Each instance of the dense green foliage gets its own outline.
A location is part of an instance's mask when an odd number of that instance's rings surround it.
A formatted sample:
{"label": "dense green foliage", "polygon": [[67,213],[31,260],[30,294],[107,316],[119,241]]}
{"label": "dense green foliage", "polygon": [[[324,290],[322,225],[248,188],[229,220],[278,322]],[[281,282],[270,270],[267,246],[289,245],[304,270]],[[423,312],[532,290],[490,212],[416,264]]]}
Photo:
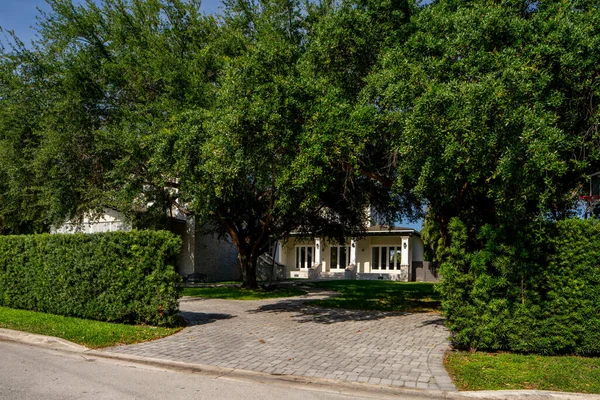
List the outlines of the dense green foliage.
{"label": "dense green foliage", "polygon": [[0,307],[0,328],[16,330],[48,336],[58,337],[91,348],[97,348],[136,343],[158,339],[176,333],[182,327],[162,327],[122,324],[69,317],[25,310],[21,310],[5,307]]}
{"label": "dense green foliage", "polygon": [[134,231],[94,234],[0,236],[0,306],[44,312],[60,315],[107,321],[161,325],[171,325],[177,323],[179,289],[174,286],[181,279],[172,266],[168,264],[181,247],[181,241],[166,231]]}
{"label": "dense green foliage", "polygon": [[547,390],[565,392],[594,393],[600,394],[600,359],[590,357],[525,355],[504,353],[462,352],[451,352],[445,359],[445,367],[453,379],[454,383],[459,390]]}
{"label": "dense green foliage", "polygon": [[487,226],[482,229],[479,237],[486,246],[478,251],[465,251],[467,234],[464,224],[455,218],[450,227],[452,242],[445,261],[440,268],[443,279],[439,287],[443,301],[443,310],[453,333],[452,340],[457,347],[484,350],[509,350],[526,353],[600,355],[600,266],[600,222],[596,220],[569,219],[523,227],[511,233],[514,239],[510,243],[499,239],[507,236]]}
{"label": "dense green foliage", "polygon": [[39,232],[69,219],[110,208],[155,227],[163,227],[170,210],[177,209],[176,172],[173,167],[172,147],[176,137],[172,131],[176,116],[185,111],[209,107],[213,96],[218,42],[215,19],[200,14],[199,2],[163,1],[156,0],[140,2],[115,1],[89,2],[75,5],[69,0],[49,0],[52,11],[42,16],[37,26],[38,40],[28,48],[17,41],[0,48],[0,165],[0,217],[5,228],[12,233]]}
{"label": "dense green foliage", "polygon": [[[568,216],[586,174],[598,170],[598,127],[599,113],[600,17],[597,1],[467,1],[439,0],[421,10],[413,19],[413,32],[404,45],[398,46],[384,53],[377,68],[368,78],[369,85],[363,92],[365,112],[372,110],[378,134],[393,146],[397,162],[395,186],[401,196],[408,191],[427,205],[429,223],[441,235],[442,245],[447,244],[448,223],[454,217],[459,217],[467,227],[469,248],[478,248],[477,233],[483,225],[518,227],[547,214],[556,219]],[[436,247],[440,237],[433,235]]]}

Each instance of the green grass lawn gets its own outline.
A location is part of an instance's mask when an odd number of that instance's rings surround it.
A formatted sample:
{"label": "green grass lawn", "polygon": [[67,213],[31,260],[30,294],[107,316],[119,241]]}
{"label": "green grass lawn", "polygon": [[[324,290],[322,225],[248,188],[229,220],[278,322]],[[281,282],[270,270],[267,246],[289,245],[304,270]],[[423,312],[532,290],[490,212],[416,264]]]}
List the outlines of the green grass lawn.
{"label": "green grass lawn", "polygon": [[306,283],[315,288],[332,290],[340,292],[339,296],[323,300],[315,300],[313,304],[326,307],[388,311],[415,312],[431,312],[438,311],[440,307],[439,295],[434,290],[435,283],[410,282],[375,281],[346,280],[348,281],[326,281]]}
{"label": "green grass lawn", "polygon": [[44,313],[0,307],[0,328],[17,330],[37,334],[57,337],[92,348],[98,348],[112,346],[120,344],[129,344],[158,339],[173,334],[182,328],[169,328],[120,324],[53,315]]}
{"label": "green grass lawn", "polygon": [[569,356],[554,356],[522,355],[503,353],[483,353],[453,352],[446,355],[445,366],[450,375],[454,377],[454,382],[459,390],[502,390],[531,389],[591,393],[600,393],[600,358],[588,358]]}
{"label": "green grass lawn", "polygon": [[229,299],[232,300],[257,300],[275,298],[290,297],[303,295],[307,293],[301,289],[293,288],[278,288],[271,290],[264,290],[260,289],[254,290],[245,289],[233,286],[218,286],[214,287],[189,287],[183,289],[183,296],[189,296],[207,298]]}

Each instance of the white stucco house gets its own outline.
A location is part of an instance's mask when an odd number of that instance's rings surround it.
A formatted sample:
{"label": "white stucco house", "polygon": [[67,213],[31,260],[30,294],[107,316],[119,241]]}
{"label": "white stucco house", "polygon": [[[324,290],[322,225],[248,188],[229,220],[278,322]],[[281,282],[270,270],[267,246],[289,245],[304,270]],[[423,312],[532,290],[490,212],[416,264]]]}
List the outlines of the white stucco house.
{"label": "white stucco house", "polygon": [[423,242],[418,231],[410,228],[393,227],[381,225],[367,227],[357,238],[350,238],[343,244],[328,242],[319,238],[309,239],[296,235],[292,235],[287,239],[278,243],[276,254],[277,261],[284,266],[284,274],[286,278],[299,278],[314,279],[325,278],[386,280],[409,281],[416,280],[418,276],[422,276],[424,249]]}

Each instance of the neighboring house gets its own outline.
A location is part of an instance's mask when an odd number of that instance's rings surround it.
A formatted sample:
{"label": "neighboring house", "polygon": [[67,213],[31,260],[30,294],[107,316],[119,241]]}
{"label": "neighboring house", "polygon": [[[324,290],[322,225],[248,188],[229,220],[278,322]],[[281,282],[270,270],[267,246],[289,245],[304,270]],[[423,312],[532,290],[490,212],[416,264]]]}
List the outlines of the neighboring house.
{"label": "neighboring house", "polygon": [[[193,273],[205,274],[207,281],[225,281],[241,279],[241,271],[237,258],[237,250],[230,240],[219,240],[216,236],[203,233],[192,218],[188,218],[181,214],[175,217],[169,219],[169,230],[180,237],[183,242],[182,249],[175,262],[177,271],[184,278]],[[119,231],[126,231],[131,229],[120,212],[112,210],[106,210],[103,216],[97,219],[84,218],[81,223],[68,222],[53,231],[53,233],[73,233],[77,232],[88,233],[93,233]]]}
{"label": "neighboring house", "polygon": [[342,245],[325,241],[318,238],[312,240],[296,235],[292,235],[286,240],[279,243],[276,254],[276,258],[279,263],[284,265],[284,277],[289,278],[302,278],[311,279],[328,278],[359,279],[409,281],[420,280],[437,280],[437,275],[429,271],[430,263],[425,263],[425,270],[423,266],[424,246],[419,232],[410,228],[391,227],[382,225],[375,225],[368,228],[356,238],[350,238]]}

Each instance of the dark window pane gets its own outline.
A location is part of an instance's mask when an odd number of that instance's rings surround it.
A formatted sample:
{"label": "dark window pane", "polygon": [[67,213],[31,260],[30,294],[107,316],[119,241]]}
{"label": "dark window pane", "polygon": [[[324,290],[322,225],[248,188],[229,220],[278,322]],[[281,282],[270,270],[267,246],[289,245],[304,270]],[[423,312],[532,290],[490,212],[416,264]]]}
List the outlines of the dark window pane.
{"label": "dark window pane", "polygon": [[372,269],[379,269],[379,256],[380,248],[378,247],[372,247]]}
{"label": "dark window pane", "polygon": [[308,247],[307,249],[308,257],[307,268],[313,267],[312,266],[313,249],[312,247]]}
{"label": "dark window pane", "polygon": [[347,265],[346,259],[347,261],[346,247],[340,247],[340,260],[339,267],[344,269],[348,266]]}
{"label": "dark window pane", "polygon": [[332,246],[330,249],[331,253],[330,260],[330,268],[337,268],[338,264],[338,257],[337,246]]}
{"label": "dark window pane", "polygon": [[299,256],[300,248],[298,247],[296,247],[296,269],[299,269],[300,265],[300,254]]}
{"label": "dark window pane", "polygon": [[385,270],[387,267],[388,247],[381,247],[381,269]]}
{"label": "dark window pane", "polygon": [[305,247],[301,247],[300,249],[301,253],[301,262],[300,267],[302,268],[306,268],[306,249]]}

